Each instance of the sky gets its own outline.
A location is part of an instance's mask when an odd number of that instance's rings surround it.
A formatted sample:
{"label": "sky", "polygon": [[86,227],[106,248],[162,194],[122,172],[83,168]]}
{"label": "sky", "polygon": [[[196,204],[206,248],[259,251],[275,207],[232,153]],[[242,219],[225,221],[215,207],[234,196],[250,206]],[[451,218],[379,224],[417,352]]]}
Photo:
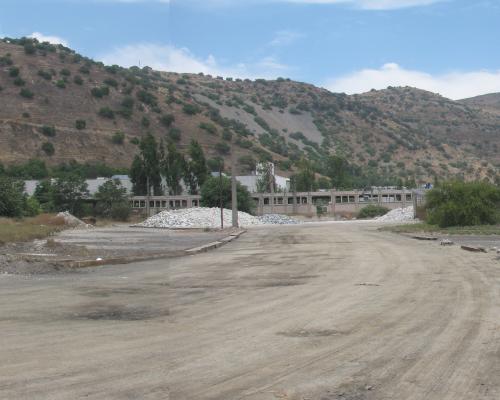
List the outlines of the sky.
{"label": "sky", "polygon": [[81,54],[109,64],[149,66],[159,70],[196,73],[202,72],[216,76],[271,79],[282,77],[314,84],[335,92],[360,93],[389,86],[411,86],[435,92],[455,100],[500,91],[500,0],[0,0],[0,36],[16,37],[29,36],[68,46]]}

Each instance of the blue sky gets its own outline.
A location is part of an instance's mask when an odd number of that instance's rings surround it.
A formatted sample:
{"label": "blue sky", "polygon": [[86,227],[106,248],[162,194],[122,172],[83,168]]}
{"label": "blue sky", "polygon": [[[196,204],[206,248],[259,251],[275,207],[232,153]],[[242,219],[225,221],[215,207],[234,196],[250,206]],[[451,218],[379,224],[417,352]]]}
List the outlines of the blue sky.
{"label": "blue sky", "polygon": [[356,93],[393,86],[408,85],[438,92],[450,98],[460,98],[500,91],[500,0],[191,0],[0,0],[0,36],[31,36],[63,43],[83,54],[104,62],[125,65],[149,65],[157,69],[181,72],[201,72],[232,77],[271,78],[281,76],[315,84],[337,92]]}

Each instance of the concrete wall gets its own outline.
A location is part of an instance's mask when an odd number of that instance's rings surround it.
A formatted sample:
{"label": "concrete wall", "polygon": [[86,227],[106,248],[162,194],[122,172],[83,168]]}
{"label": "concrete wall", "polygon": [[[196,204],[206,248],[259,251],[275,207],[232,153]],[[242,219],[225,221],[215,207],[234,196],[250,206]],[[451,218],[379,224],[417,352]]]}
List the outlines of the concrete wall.
{"label": "concrete wall", "polygon": [[[274,193],[252,194],[256,207],[256,214],[261,215],[273,213],[292,215],[316,216],[318,207],[322,207],[324,214],[333,216],[345,213],[355,214],[368,205],[374,204],[383,206],[390,209],[412,206],[414,196],[411,190],[375,190],[373,191],[330,191],[305,193]],[[195,207],[199,206],[200,196],[184,195],[186,196],[152,196],[149,201],[150,216],[163,210]],[[147,196],[136,196],[131,199],[132,208],[138,212],[147,213]]]}

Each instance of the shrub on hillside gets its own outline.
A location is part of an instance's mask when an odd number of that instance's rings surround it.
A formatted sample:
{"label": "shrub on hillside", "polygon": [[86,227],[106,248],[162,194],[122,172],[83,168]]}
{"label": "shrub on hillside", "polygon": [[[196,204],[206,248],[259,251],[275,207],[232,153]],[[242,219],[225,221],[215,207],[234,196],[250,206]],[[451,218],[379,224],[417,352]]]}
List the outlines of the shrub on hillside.
{"label": "shrub on hillside", "polygon": [[28,99],[32,99],[34,97],[34,93],[30,90],[26,88],[22,88],[19,94],[23,97]]}
{"label": "shrub on hillside", "polygon": [[56,82],[56,87],[60,88],[61,89],[67,88],[66,87],[66,83],[65,81],[61,79]]}
{"label": "shrub on hillside", "polygon": [[14,78],[18,76],[20,71],[21,70],[18,67],[14,66],[11,67],[10,67],[8,71],[9,71],[9,76]]}
{"label": "shrub on hillside", "polygon": [[156,106],[157,104],[157,99],[154,95],[150,93],[145,90],[140,90],[136,93],[136,98],[137,96],[138,100],[145,104],[152,106]]}
{"label": "shrub on hillside", "polygon": [[194,115],[200,112],[201,111],[199,107],[197,105],[191,104],[185,104],[183,107],[183,112],[188,115]]}
{"label": "shrub on hillside", "polygon": [[109,95],[109,87],[105,86],[101,86],[103,87],[95,87],[91,89],[91,93],[93,97],[100,98]]}
{"label": "shrub on hillside", "polygon": [[220,142],[215,144],[215,150],[220,154],[225,155],[229,154],[230,150],[230,146],[225,142]]}
{"label": "shrub on hillside", "polygon": [[167,114],[160,117],[160,123],[164,126],[168,128],[170,127],[175,120],[175,119],[174,115],[170,114]]}
{"label": "shrub on hillside", "polygon": [[119,131],[118,131],[113,134],[112,139],[111,139],[114,144],[123,144],[125,138],[125,134],[123,132]]}
{"label": "shrub on hillside", "polygon": [[44,135],[48,137],[54,137],[56,134],[56,130],[54,126],[49,126],[45,125],[40,128],[40,132]]}
{"label": "shrub on hillside", "polygon": [[61,75],[65,77],[69,77],[71,75],[71,71],[69,69],[65,68],[63,68],[62,70],[61,68],[60,75]]}
{"label": "shrub on hillside", "polygon": [[76,75],[75,77],[74,75],[73,82],[78,85],[82,85],[83,83],[83,79],[78,75]]}
{"label": "shrub on hillside", "polygon": [[358,218],[363,219],[368,218],[372,218],[385,215],[389,212],[389,209],[385,207],[376,205],[368,205],[360,210],[359,215],[358,213]]}
{"label": "shrub on hillside", "polygon": [[114,119],[114,111],[108,107],[103,107],[98,111],[98,115],[104,118],[113,119]]}
{"label": "shrub on hillside", "polygon": [[118,83],[115,79],[111,78],[108,78],[104,80],[104,82],[105,84],[114,88],[116,88],[118,87]]}
{"label": "shrub on hillside", "polygon": [[500,222],[500,188],[494,185],[484,182],[460,182],[446,182],[441,184],[427,193],[426,200],[427,222],[441,227],[495,224]]}
{"label": "shrub on hillside", "polygon": [[180,129],[175,127],[173,127],[169,130],[168,135],[168,137],[172,140],[176,142],[180,141],[182,133]]}
{"label": "shrub on hillside", "polygon": [[16,86],[24,86],[26,82],[19,76],[15,78],[13,82]]}
{"label": "shrub on hillside", "polygon": [[51,156],[55,153],[55,150],[53,144],[49,142],[44,142],[41,147],[41,148],[45,153],[46,155]]}
{"label": "shrub on hillside", "polygon": [[84,120],[76,120],[75,123],[75,128],[79,130],[82,130],[86,128],[86,121]]}
{"label": "shrub on hillside", "polygon": [[217,129],[215,125],[209,122],[202,122],[199,124],[199,128],[204,130],[213,135],[217,134]]}
{"label": "shrub on hillside", "polygon": [[36,50],[35,46],[30,42],[24,44],[24,48],[25,54],[30,55],[31,55],[35,54]]}
{"label": "shrub on hillside", "polygon": [[46,80],[51,80],[52,78],[52,74],[50,72],[42,70],[39,70],[38,72],[38,76],[39,76]]}

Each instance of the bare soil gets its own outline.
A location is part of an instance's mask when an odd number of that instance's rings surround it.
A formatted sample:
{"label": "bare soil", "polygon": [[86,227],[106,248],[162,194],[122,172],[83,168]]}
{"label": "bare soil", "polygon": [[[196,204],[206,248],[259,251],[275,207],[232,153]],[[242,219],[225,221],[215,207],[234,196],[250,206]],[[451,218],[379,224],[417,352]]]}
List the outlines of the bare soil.
{"label": "bare soil", "polygon": [[0,350],[0,399],[138,399],[355,400],[459,400],[500,398],[500,268],[496,255],[467,253],[456,247],[445,247],[379,231],[374,223],[330,223],[253,228],[238,240],[209,253],[187,257],[97,268],[84,274],[35,277],[0,275],[0,329],[3,335]]}

